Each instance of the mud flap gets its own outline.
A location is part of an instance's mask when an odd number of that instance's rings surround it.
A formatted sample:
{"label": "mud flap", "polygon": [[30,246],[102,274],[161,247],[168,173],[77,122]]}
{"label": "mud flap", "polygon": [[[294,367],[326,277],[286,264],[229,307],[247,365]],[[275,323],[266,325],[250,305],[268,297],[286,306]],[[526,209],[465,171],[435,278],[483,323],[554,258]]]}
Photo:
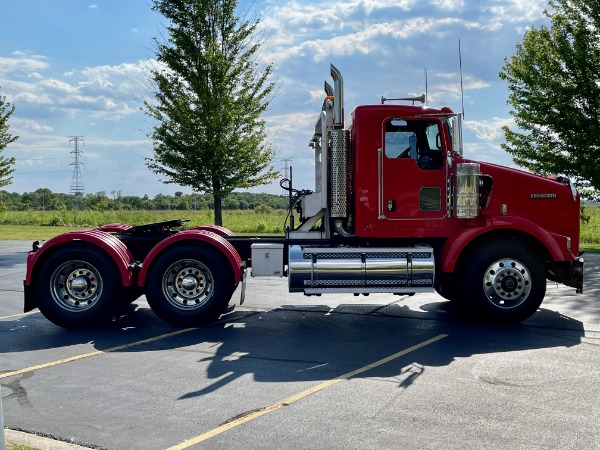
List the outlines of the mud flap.
{"label": "mud flap", "polygon": [[37,308],[37,303],[34,298],[33,295],[33,290],[31,285],[26,285],[24,280],[23,282],[24,286],[24,308],[23,312],[25,313]]}
{"label": "mud flap", "polygon": [[240,305],[242,305],[244,303],[245,299],[246,279],[247,272],[245,268],[244,268],[243,272],[241,290]]}

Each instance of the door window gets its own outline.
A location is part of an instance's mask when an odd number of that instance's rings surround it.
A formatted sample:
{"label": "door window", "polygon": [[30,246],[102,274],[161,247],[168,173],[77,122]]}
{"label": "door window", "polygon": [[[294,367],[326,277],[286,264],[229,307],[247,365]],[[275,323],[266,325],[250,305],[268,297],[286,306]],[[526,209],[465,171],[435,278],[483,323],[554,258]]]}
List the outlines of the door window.
{"label": "door window", "polygon": [[391,120],[386,123],[384,140],[385,156],[388,158],[409,158],[414,160],[419,168],[423,170],[434,170],[441,169],[443,164],[443,154],[438,121],[416,120],[409,121],[403,120]]}

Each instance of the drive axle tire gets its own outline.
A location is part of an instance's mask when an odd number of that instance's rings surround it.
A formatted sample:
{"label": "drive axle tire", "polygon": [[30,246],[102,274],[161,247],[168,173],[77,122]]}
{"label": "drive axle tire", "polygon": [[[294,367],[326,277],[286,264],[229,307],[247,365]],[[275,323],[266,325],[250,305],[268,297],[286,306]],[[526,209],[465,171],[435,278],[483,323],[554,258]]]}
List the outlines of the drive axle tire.
{"label": "drive axle tire", "polygon": [[543,300],[546,289],[546,277],[544,268],[542,263],[530,249],[513,241],[499,241],[486,244],[475,252],[467,262],[461,278],[461,296],[468,313],[472,313],[476,317],[500,323],[517,323],[528,318],[536,312]]}
{"label": "drive axle tire", "polygon": [[56,251],[43,262],[35,288],[39,308],[43,315],[57,325],[67,328],[82,328],[96,325],[108,319],[116,309],[122,297],[121,280],[116,266],[113,260],[100,250],[92,247],[65,247]]}
{"label": "drive axle tire", "polygon": [[188,245],[171,248],[165,252],[150,269],[146,285],[146,298],[153,311],[163,320],[175,326],[182,327],[194,327],[217,319],[227,306],[235,288],[232,272],[224,258],[219,252],[210,248],[196,245]]}

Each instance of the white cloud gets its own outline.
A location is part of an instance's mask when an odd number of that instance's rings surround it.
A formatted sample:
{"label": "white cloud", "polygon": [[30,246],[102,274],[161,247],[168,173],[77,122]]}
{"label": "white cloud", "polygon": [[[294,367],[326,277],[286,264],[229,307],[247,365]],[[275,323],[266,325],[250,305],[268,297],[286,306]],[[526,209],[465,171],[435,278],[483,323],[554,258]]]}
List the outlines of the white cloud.
{"label": "white cloud", "polygon": [[100,92],[125,93],[132,95],[140,94],[142,90],[142,84],[149,65],[152,61],[139,61],[136,63],[126,63],[114,66],[103,65],[84,69],[81,73],[85,79],[79,85],[88,92],[92,92],[96,91]]}
{"label": "white cloud", "polygon": [[469,120],[464,123],[465,127],[473,131],[478,139],[485,141],[495,141],[501,138],[503,135],[502,127],[514,125],[514,122],[512,118],[500,118],[496,117],[489,121],[473,121]]}
{"label": "white cloud", "polygon": [[510,24],[515,28],[528,25],[543,18],[543,10],[546,5],[546,0],[499,0],[492,2],[470,3],[459,0],[430,0],[427,8],[415,7],[422,4],[414,0],[397,1],[389,0],[362,0],[323,2],[307,4],[294,0],[267,7],[263,14],[263,23],[266,28],[268,54],[276,64],[291,58],[313,55],[312,60],[319,62],[331,54],[340,55],[365,54],[376,52],[384,54],[397,50],[398,42],[425,35],[441,37],[461,29],[494,32]]}
{"label": "white cloud", "polygon": [[30,131],[37,133],[49,133],[53,131],[53,128],[50,126],[41,124],[34,120],[24,118],[14,117],[13,115],[12,122],[12,127],[14,127],[15,134],[19,135],[25,132]]}
{"label": "white cloud", "polygon": [[[141,61],[113,66],[105,65],[86,68],[80,71],[71,71],[64,73],[62,80],[54,77],[45,78],[42,71],[50,67],[44,57],[17,56],[9,58],[0,58],[0,71],[4,70],[5,74],[0,73],[0,84],[6,92],[9,99],[17,104],[18,109],[27,109],[29,105],[37,105],[38,109],[36,113],[40,115],[55,115],[62,111],[67,117],[75,117],[77,111],[86,111],[92,118],[113,121],[138,112],[139,99],[147,95],[143,86],[143,75],[149,62]],[[27,73],[25,81],[17,76],[21,72]],[[42,106],[49,108],[46,114],[38,108]]]}
{"label": "white cloud", "polygon": [[343,55],[379,53],[385,52],[386,44],[380,42],[380,38],[389,37],[396,39],[407,39],[416,35],[424,35],[437,25],[433,20],[419,18],[411,21],[394,21],[390,23],[382,23],[374,24],[359,31],[325,39],[306,40],[297,45],[276,50],[272,56],[275,62],[281,63],[284,59],[300,56],[308,56],[318,62],[324,60],[330,55],[339,56]]}
{"label": "white cloud", "polygon": [[544,18],[544,10],[548,8],[548,4],[547,0],[506,0],[493,6],[482,8],[482,12],[489,15],[489,21],[486,28],[490,30],[497,30],[501,28],[506,24],[530,24]]}
{"label": "white cloud", "polygon": [[441,9],[449,11],[461,11],[464,7],[464,0],[432,0],[431,2],[432,6],[441,8]]}
{"label": "white cloud", "polygon": [[[317,112],[309,112],[299,113],[291,112],[293,113],[269,116],[265,117],[267,126],[270,132],[274,134],[296,131],[299,129],[313,126],[318,116]],[[310,136],[307,136],[306,141],[308,143]]]}
{"label": "white cloud", "polygon": [[13,98],[14,98],[13,102],[21,106],[21,102],[30,103],[34,105],[52,105],[53,102],[50,96],[45,94],[37,94],[33,92],[21,92],[14,95]]}
{"label": "white cloud", "polygon": [[55,79],[48,79],[40,82],[37,86],[42,90],[48,92],[48,91],[60,94],[61,95],[76,95],[78,91],[76,87],[69,84],[63,81]]}
{"label": "white cloud", "polygon": [[49,65],[45,57],[37,55],[28,55],[22,52],[13,52],[13,57],[9,58],[5,57],[0,57],[0,78],[9,75],[7,74],[15,75],[22,74],[29,75],[30,73],[42,71],[50,66]]}

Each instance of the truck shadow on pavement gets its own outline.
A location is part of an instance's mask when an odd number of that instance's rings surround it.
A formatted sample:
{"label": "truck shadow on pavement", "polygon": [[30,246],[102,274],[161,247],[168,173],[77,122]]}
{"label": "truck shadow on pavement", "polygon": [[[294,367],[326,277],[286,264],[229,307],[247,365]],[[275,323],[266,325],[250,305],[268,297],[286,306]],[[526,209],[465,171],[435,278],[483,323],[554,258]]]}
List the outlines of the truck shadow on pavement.
{"label": "truck shadow on pavement", "polygon": [[[192,357],[190,361],[198,381],[185,384],[189,391],[175,394],[177,400],[199,397],[216,391],[244,376],[251,375],[256,383],[278,383],[329,380],[381,360],[437,336],[447,335],[436,342],[368,370],[355,376],[365,378],[379,377],[393,380],[401,388],[407,388],[430,367],[447,366],[457,359],[480,355],[574,346],[580,344],[585,331],[582,323],[552,310],[541,309],[525,323],[510,326],[484,325],[462,320],[448,301],[424,304],[418,312],[403,305],[342,305],[332,308],[326,305],[307,306],[289,305],[266,311],[233,311],[216,323],[144,344],[116,350],[114,352],[159,352],[184,348]],[[0,353],[55,349],[88,343],[98,350],[104,350],[172,332],[178,330],[163,323],[148,309],[131,306],[124,314],[105,327],[85,330],[65,330],[51,324],[39,314],[23,317],[17,320],[0,322],[0,335],[8,338],[0,340]]]}
{"label": "truck shadow on pavement", "polygon": [[[390,313],[373,315],[364,314],[370,305],[342,305],[334,310],[324,307],[311,308],[287,306],[211,329],[210,341],[219,343],[214,355],[201,357],[198,361],[206,372],[206,379],[209,383],[178,397],[184,399],[205,395],[215,391],[241,377],[250,374],[256,382],[285,382],[328,380],[381,360],[440,334],[449,335],[437,342],[364,372],[360,377],[374,377],[393,378],[400,388],[407,388],[430,367],[447,366],[457,359],[480,355],[579,345],[584,334],[582,323],[550,310],[540,310],[536,315],[546,326],[534,326],[523,324],[508,326],[475,324],[457,319],[451,310],[448,318],[431,317],[428,313],[417,314],[401,306],[394,307]],[[447,302],[431,304],[431,308],[447,308]]]}
{"label": "truck shadow on pavement", "polygon": [[24,266],[27,255],[28,252],[24,251],[17,251],[10,253],[3,253],[0,257],[0,268],[9,268],[17,266]]}

